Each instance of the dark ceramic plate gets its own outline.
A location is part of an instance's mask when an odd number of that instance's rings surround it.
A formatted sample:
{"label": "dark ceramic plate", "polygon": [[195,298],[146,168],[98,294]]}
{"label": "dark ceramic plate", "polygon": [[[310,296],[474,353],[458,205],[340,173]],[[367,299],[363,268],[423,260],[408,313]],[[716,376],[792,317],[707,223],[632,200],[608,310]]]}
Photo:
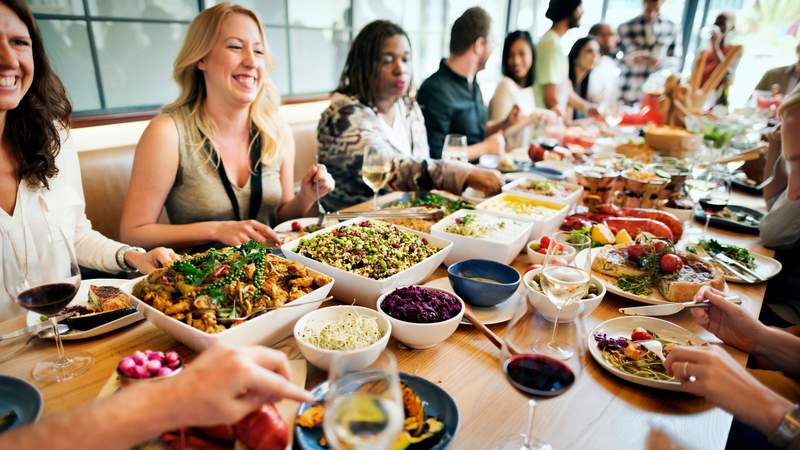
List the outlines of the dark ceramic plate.
{"label": "dark ceramic plate", "polygon": [[[758,224],[763,217],[763,213],[753,209],[742,206],[732,205],[728,205],[726,208],[735,214],[748,215],[753,217],[757,223],[746,221],[739,221],[721,217],[716,214],[712,215],[709,222],[709,226],[715,227],[732,231],[753,234],[759,234]],[[695,210],[695,219],[701,223],[705,223],[706,218],[706,214],[703,210],[699,208]]]}
{"label": "dark ceramic plate", "polygon": [[[438,442],[431,443],[429,449],[434,450],[442,450],[448,448],[452,440],[459,430],[459,415],[457,406],[451,396],[440,387],[423,378],[401,372],[400,375],[401,381],[413,389],[421,399],[425,407],[426,416],[436,416],[443,422],[445,429]],[[322,427],[306,429],[295,424],[294,437],[295,446],[304,450],[327,450],[327,448],[319,446],[319,439],[323,434]],[[327,391],[328,385],[327,381],[317,386],[311,393],[316,398],[323,398]],[[298,416],[313,405],[312,403],[302,403],[298,409]]]}

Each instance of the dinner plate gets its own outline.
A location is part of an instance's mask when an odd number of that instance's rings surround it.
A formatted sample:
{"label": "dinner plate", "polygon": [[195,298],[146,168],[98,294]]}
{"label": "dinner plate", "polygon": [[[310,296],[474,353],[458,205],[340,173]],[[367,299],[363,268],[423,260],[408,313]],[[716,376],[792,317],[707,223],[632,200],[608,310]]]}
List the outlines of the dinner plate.
{"label": "dinner plate", "polygon": [[735,188],[747,193],[755,195],[762,195],[762,189],[756,185],[752,185],[747,183],[737,176],[733,176],[731,179],[731,185]]}
{"label": "dinner plate", "polygon": [[604,333],[609,337],[629,337],[634,328],[641,327],[656,334],[660,337],[682,342],[690,342],[694,345],[704,345],[705,341],[683,327],[661,319],[643,316],[624,316],[608,320],[596,326],[587,337],[587,343],[590,354],[599,365],[614,375],[627,381],[644,386],[671,391],[683,391],[681,384],[676,381],[667,381],[650,379],[627,373],[614,367],[606,361],[594,338],[597,333]]}
{"label": "dinner plate", "polygon": [[[755,268],[751,269],[766,280],[768,280],[778,274],[782,269],[782,264],[775,259],[770,257],[753,252],[749,253],[754,257],[755,263]],[[722,265],[718,265],[719,269],[723,272],[724,279],[729,282],[741,284],[757,284],[763,282],[758,280],[749,283],[729,273]],[[737,268],[739,271],[745,273],[741,269]]]}
{"label": "dinner plate", "polygon": [[[440,419],[444,425],[444,433],[440,438],[438,442],[429,447],[423,447],[433,450],[442,450],[448,448],[459,429],[460,423],[458,408],[452,397],[440,387],[423,378],[405,373],[400,371],[400,380],[413,389],[422,401],[425,409],[426,416],[434,416]],[[324,435],[322,427],[307,429],[295,424],[294,431],[294,443],[304,450],[323,450],[327,448],[319,446],[319,438]],[[328,388],[328,382],[325,381],[312,390],[312,397],[317,398],[324,398]],[[297,417],[313,405],[312,403],[302,403],[297,411]]]}
{"label": "dinner plate", "polygon": [[[144,319],[144,317],[140,309],[139,311],[122,317],[94,328],[87,330],[79,330],[73,329],[66,333],[61,335],[61,340],[76,340],[85,339],[98,336],[130,325]],[[69,306],[78,305],[88,305],[88,294],[90,285],[99,286],[112,286],[120,288],[128,284],[131,281],[127,279],[90,279],[86,280],[82,280],[81,285],[74,299],[70,302]],[[40,314],[33,312],[28,312],[26,318],[26,325],[29,326],[42,323]]]}
{"label": "dinner plate", "polygon": [[[513,317],[516,307],[520,300],[525,298],[525,288],[521,283],[519,289],[507,300],[493,307],[487,308],[482,308],[471,306],[471,308],[478,321],[485,325],[491,325],[505,322],[509,320]],[[455,294],[448,277],[442,277],[426,282],[423,286],[428,287],[442,289]],[[473,325],[465,317],[460,324]]]}
{"label": "dinner plate", "polygon": [[21,379],[15,377],[4,375],[0,375],[0,417],[13,410],[15,416],[8,425],[0,428],[0,432],[15,428],[29,423],[36,422],[41,416],[43,405],[43,398],[41,392],[33,385]]}
{"label": "dinner plate", "polygon": [[[751,234],[759,234],[758,225],[745,223],[741,223],[737,221],[718,216],[717,214],[712,214],[708,225],[727,230]],[[756,220],[760,221],[763,217],[763,213],[753,209],[742,206],[734,205],[729,205],[725,208],[735,213],[740,212],[752,215]],[[704,224],[706,217],[706,212],[699,208],[695,210],[694,218]]]}

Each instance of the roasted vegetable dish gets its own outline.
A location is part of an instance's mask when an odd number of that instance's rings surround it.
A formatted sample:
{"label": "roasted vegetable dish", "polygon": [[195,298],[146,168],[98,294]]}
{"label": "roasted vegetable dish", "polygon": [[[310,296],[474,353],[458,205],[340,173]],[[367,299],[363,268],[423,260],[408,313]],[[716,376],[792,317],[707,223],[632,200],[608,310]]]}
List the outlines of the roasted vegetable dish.
{"label": "roasted vegetable dish", "polygon": [[290,302],[330,282],[330,277],[311,271],[301,264],[283,259],[269,253],[269,247],[252,241],[236,247],[230,247],[219,250],[214,249],[177,261],[168,267],[154,271],[134,286],[133,295],[165,314],[207,333],[216,333],[243,322],[237,318],[244,317],[260,309],[278,307]]}

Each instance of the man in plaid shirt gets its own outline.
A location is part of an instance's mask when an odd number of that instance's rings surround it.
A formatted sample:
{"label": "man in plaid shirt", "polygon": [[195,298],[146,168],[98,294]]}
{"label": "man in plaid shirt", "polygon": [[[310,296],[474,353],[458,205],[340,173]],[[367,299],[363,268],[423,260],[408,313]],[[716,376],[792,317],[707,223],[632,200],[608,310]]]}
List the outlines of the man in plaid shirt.
{"label": "man in plaid shirt", "polygon": [[624,64],[622,70],[622,98],[627,103],[634,103],[642,99],[642,87],[649,76],[663,65],[666,58],[674,56],[678,37],[678,28],[676,24],[659,15],[663,0],[643,0],[644,8],[644,13],[620,25],[618,31],[620,42],[620,48],[624,54]]}

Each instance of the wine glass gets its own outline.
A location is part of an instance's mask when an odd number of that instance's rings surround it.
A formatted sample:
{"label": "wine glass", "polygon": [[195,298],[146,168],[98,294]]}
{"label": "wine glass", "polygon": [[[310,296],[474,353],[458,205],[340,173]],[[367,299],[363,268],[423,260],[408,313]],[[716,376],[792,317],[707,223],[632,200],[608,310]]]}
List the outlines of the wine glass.
{"label": "wine glass", "polygon": [[469,162],[469,157],[467,149],[467,140],[466,136],[457,134],[449,134],[445,136],[444,144],[444,148],[442,156],[442,160],[447,160]]}
{"label": "wine glass", "polygon": [[392,162],[392,156],[377,147],[371,146],[367,146],[364,151],[362,166],[362,179],[374,192],[373,202],[375,211],[379,209],[377,199],[379,191],[384,187],[388,181],[391,170]]}
{"label": "wine glass", "polygon": [[24,230],[20,239],[14,239],[8,230],[3,232],[3,281],[5,289],[10,298],[23,308],[48,317],[53,327],[53,333],[56,343],[57,355],[38,362],[34,367],[32,373],[34,380],[47,383],[67,381],[84,373],[93,365],[94,359],[92,355],[86,352],[72,352],[69,356],[65,354],[57,323],[57,316],[74,298],[81,284],[80,272],[72,244],[60,228],[50,228],[48,233],[35,239],[28,239]]}
{"label": "wine glass", "polygon": [[709,189],[704,196],[699,199],[699,203],[705,213],[705,221],[702,238],[706,240],[710,219],[712,214],[720,212],[727,206],[730,195],[731,183],[730,178],[726,172],[712,168],[707,173],[707,178]]}
{"label": "wine glass", "polygon": [[599,111],[608,127],[613,129],[617,127],[621,122],[623,118],[623,114],[619,104],[613,103],[604,103],[599,106]]}
{"label": "wine glass", "polygon": [[323,423],[323,427],[326,438],[333,448],[345,450],[388,449],[392,447],[403,427],[404,421],[404,411],[400,389],[399,374],[394,357],[390,351],[384,351],[373,364],[363,369],[353,367],[352,359],[338,355],[334,357],[329,370],[329,388],[326,398],[326,411]]}
{"label": "wine glass", "polygon": [[[503,371],[510,384],[525,395],[542,398],[554,397],[562,394],[570,388],[582,373],[584,364],[585,342],[582,309],[575,319],[561,324],[556,335],[551,335],[548,320],[527,302],[521,302],[505,333],[499,359]],[[504,437],[494,445],[493,450],[553,450],[551,445],[534,437],[534,416],[536,401],[532,399],[528,403],[528,416],[526,433],[517,433]],[[554,339],[560,347],[569,348],[571,356],[565,360],[552,357],[539,351],[547,343],[551,343]]]}

